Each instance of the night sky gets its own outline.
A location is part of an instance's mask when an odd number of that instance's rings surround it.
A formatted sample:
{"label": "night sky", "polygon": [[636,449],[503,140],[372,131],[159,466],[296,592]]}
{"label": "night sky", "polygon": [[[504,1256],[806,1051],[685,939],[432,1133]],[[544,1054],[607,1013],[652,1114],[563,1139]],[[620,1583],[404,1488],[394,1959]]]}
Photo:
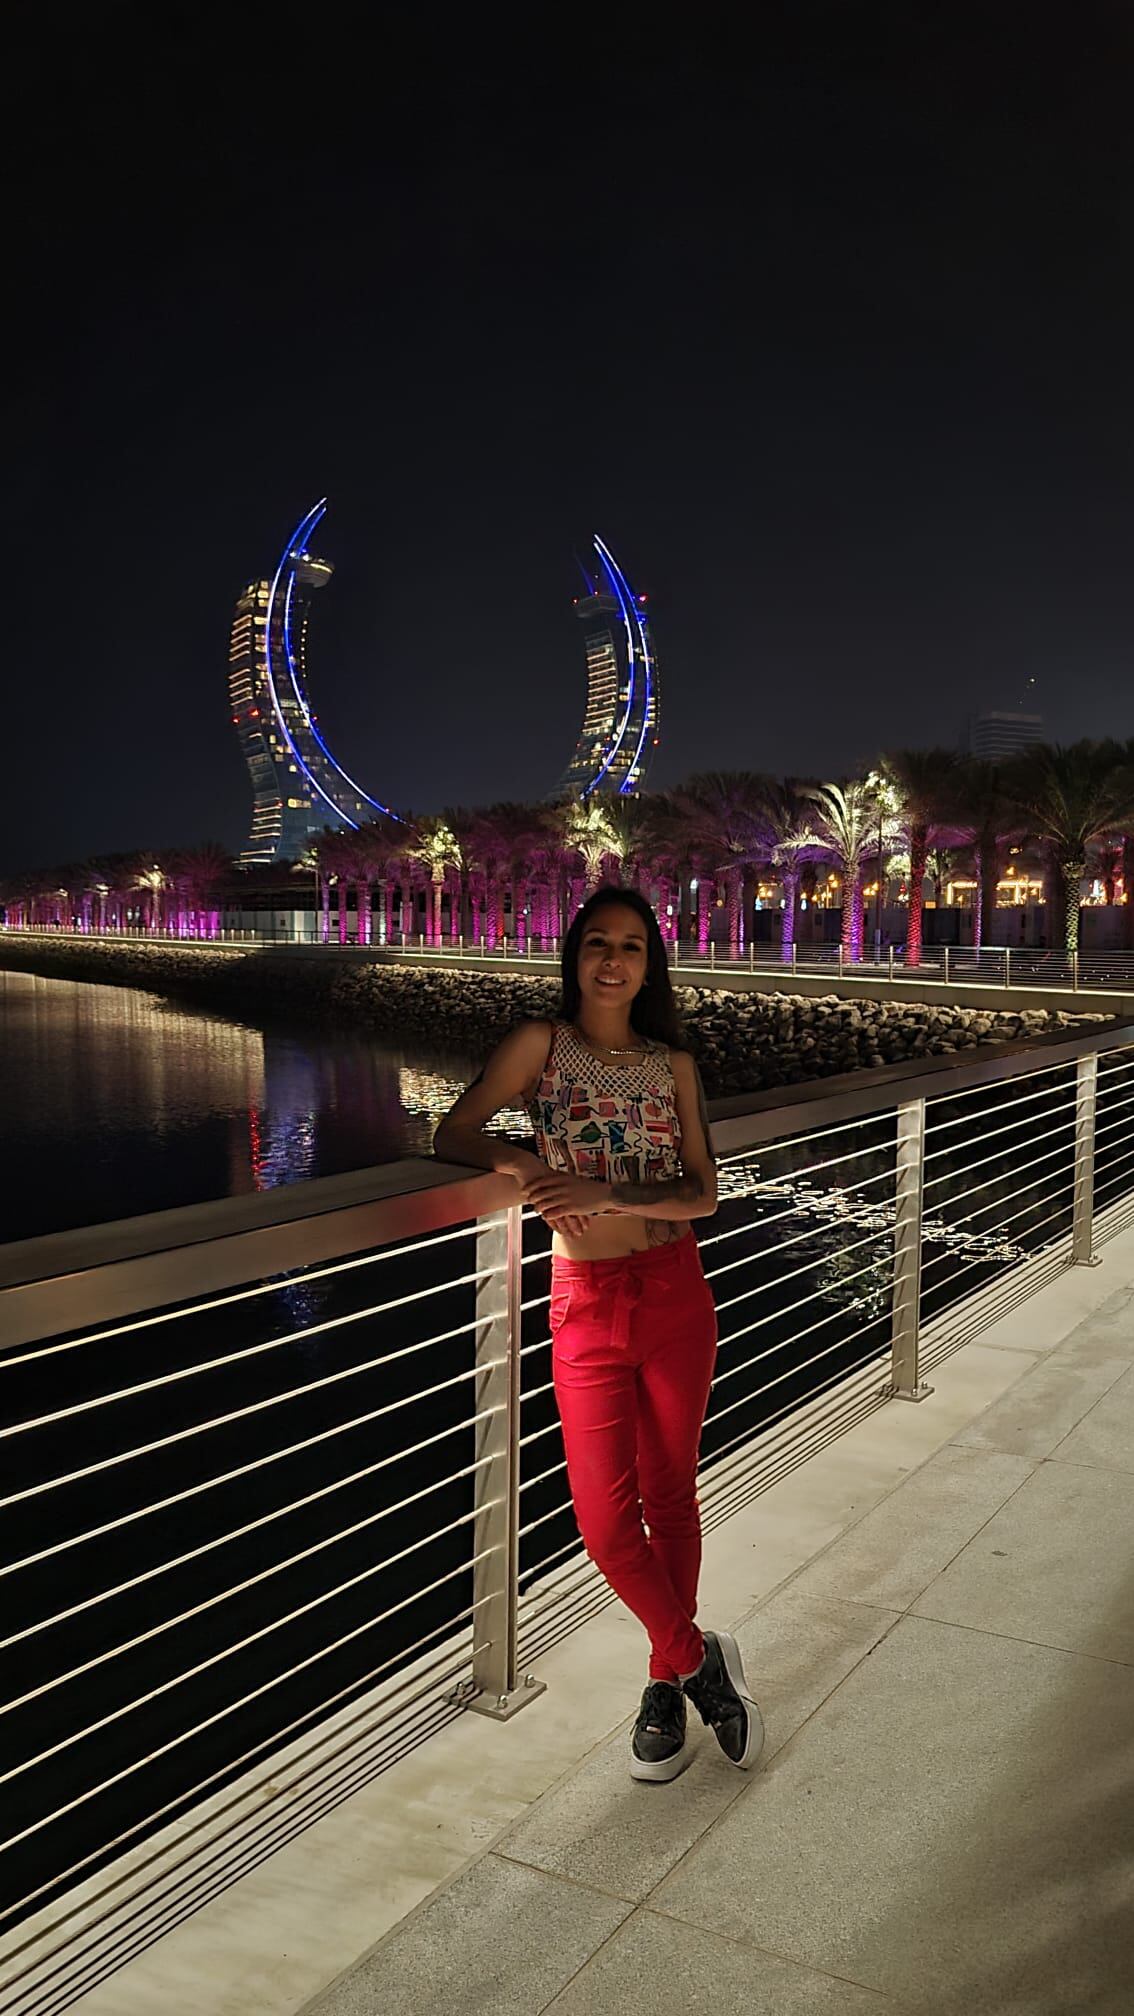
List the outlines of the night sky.
{"label": "night sky", "polygon": [[330,495],[318,546],[338,570],[312,616],[310,684],[331,747],[374,796],[416,811],[547,793],[574,745],[585,691],[573,555],[599,530],[650,603],[662,675],[662,740],[651,782],[667,785],[700,766],[844,775],[888,745],[955,741],[970,710],[1013,704],[1031,675],[1054,739],[1134,731],[1134,119],[1134,16],[1127,5],[808,5],[749,9],[747,46],[629,35],[593,11],[548,13],[540,41],[521,42],[485,14],[474,43],[450,44],[440,15],[322,6],[42,9],[9,15],[8,69],[21,120],[6,172],[7,368],[6,773],[0,871],[119,849],[245,839],[250,792],[225,701],[232,600],[273,562],[307,505]]}

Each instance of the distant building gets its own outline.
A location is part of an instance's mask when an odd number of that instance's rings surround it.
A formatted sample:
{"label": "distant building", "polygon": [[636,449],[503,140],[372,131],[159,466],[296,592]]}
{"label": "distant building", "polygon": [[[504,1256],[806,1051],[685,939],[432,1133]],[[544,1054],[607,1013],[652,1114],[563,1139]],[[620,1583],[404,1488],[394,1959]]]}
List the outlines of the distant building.
{"label": "distant building", "polygon": [[970,718],[968,727],[967,742],[968,753],[978,759],[995,762],[1003,761],[1043,742],[1045,738],[1045,724],[1042,716],[1010,710],[1005,712],[989,711]]}
{"label": "distant building", "polygon": [[574,754],[560,781],[557,793],[586,798],[595,792],[635,795],[642,789],[659,735],[659,693],[657,668],[643,596],[635,596],[609,549],[597,535],[593,541],[599,569],[587,578],[590,592],[576,601],[576,612],[584,628],[588,688],[583,721]]}
{"label": "distant building", "polygon": [[229,652],[230,713],[249,771],[253,793],[252,825],[248,843],[238,858],[245,868],[300,858],[313,837],[327,829],[356,829],[389,809],[365,793],[335,760],[323,737],[308,697],[306,669],[308,618],[312,593],[331,580],[332,565],[307,551],[306,541],[325,515],[325,499],[302,519],[272,578],[253,581],[241,594],[234,613]]}

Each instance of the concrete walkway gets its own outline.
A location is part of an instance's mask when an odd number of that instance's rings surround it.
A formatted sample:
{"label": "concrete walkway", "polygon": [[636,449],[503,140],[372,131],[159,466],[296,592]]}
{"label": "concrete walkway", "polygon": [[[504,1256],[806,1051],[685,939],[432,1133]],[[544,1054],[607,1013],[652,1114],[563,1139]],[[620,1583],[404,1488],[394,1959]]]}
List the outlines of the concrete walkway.
{"label": "concrete walkway", "polygon": [[867,2016],[902,2010],[960,2016],[1131,2016],[1134,2005],[1134,1290],[1128,1235],[1108,1249],[1106,1296],[1048,1348],[1043,1294],[1014,1317],[1024,1375],[753,1611],[737,1629],[751,1682],[765,1709],[769,1740],[759,1770],[737,1774],[701,1727],[691,1767],[672,1786],[636,1786],[626,1774],[627,1723],[541,1797],[480,1857],[390,1931],[358,1965],[304,2005],[316,2016],[735,2016]]}

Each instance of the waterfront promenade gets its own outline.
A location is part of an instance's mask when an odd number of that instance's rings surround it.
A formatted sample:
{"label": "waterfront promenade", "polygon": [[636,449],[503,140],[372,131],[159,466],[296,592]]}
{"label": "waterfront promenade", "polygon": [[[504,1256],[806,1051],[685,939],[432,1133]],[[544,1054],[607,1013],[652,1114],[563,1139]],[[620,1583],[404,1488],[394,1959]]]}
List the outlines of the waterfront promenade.
{"label": "waterfront promenade", "polygon": [[765,1757],[749,1778],[732,1771],[702,1731],[690,1769],[670,1787],[633,1785],[626,1774],[627,1716],[642,1681],[639,1631],[618,1605],[603,1612],[538,1662],[548,1692],[505,1726],[465,1714],[82,2001],[84,2016],[385,2016],[740,2016],[888,2016],[1130,2016],[1134,1888],[1130,1784],[1134,1738],[1134,1230],[1109,1239],[1098,1268],[1070,1268],[934,1369],[932,1397],[872,1414],[707,1536],[702,1615],[735,1624],[769,1730]]}

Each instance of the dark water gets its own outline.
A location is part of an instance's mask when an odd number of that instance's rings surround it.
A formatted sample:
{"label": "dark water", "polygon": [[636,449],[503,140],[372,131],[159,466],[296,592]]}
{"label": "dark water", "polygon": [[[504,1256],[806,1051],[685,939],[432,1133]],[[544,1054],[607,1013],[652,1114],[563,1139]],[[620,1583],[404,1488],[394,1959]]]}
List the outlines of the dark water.
{"label": "dark water", "polygon": [[[166,1817],[417,1654],[471,1629],[474,1235],[461,1232],[450,1246],[403,1250],[376,1267],[297,1270],[249,1300],[218,1297],[154,1327],[135,1325],[72,1345],[63,1338],[4,1359],[3,1415],[10,1432],[0,1524],[8,1642],[0,1651],[0,1696],[10,1754],[28,1763],[5,1789],[11,1848],[0,1848],[0,1913],[57,1889]],[[323,1174],[417,1150],[468,1063],[399,1055],[354,1035],[260,1031],[113,989],[1,976],[9,1130],[30,1176],[16,1216],[26,1232]],[[702,1230],[720,1318],[720,1357],[701,1453],[712,1466],[859,1367],[884,1378],[892,1285],[895,1122],[888,1112],[843,1133],[773,1143],[721,1169],[721,1210]],[[929,1122],[922,1308],[937,1314],[1069,1227],[1074,1112],[1066,1072],[933,1104]],[[521,1585],[580,1547],[561,1466],[540,1258],[525,1274],[521,1379]],[[1099,1203],[1130,1185],[1122,1128],[1099,1149]],[[1103,1114],[1134,1094],[1134,1066],[1107,1075]],[[546,1251],[546,1229],[535,1224],[525,1250]]]}
{"label": "dark water", "polygon": [[0,1094],[6,1167],[20,1179],[8,1185],[1,1237],[12,1240],[383,1163],[429,1149],[435,1119],[479,1064],[424,1049],[397,1049],[365,1035],[322,1028],[260,1028],[182,1007],[141,991],[0,972]]}

